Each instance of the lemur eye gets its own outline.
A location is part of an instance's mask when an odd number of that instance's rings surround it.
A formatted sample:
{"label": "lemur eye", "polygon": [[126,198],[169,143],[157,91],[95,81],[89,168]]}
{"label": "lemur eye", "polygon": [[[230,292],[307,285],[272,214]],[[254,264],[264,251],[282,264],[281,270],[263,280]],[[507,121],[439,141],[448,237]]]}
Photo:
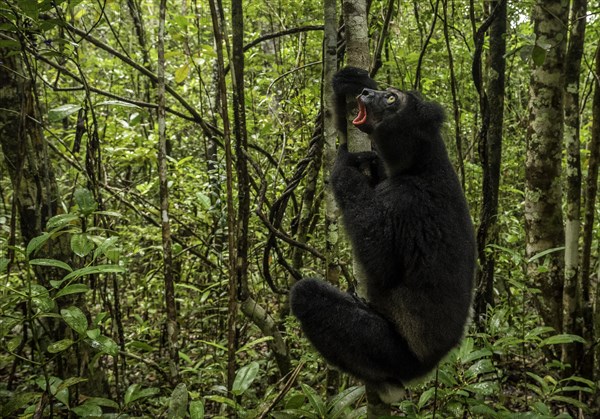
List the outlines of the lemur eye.
{"label": "lemur eye", "polygon": [[387,103],[390,104],[394,103],[396,100],[396,96],[394,95],[389,95],[387,98]]}

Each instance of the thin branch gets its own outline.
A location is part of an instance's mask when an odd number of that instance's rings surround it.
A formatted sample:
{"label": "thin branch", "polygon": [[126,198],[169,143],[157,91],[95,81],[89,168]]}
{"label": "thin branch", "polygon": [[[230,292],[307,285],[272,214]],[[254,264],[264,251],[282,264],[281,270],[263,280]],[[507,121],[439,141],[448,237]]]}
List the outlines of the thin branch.
{"label": "thin branch", "polygon": [[323,25],[307,25],[309,26],[304,26],[285,30],[278,32],[264,35],[254,40],[247,44],[243,47],[243,51],[245,52],[255,46],[262,42],[272,39],[284,36],[303,32],[314,31],[319,31],[324,29]]}
{"label": "thin branch", "polygon": [[386,40],[389,27],[394,9],[395,0],[389,0],[387,9],[385,17],[381,31],[378,40],[377,46],[375,51],[373,55],[373,61],[371,65],[370,73],[370,77],[374,78],[377,72],[382,65],[382,61],[381,57],[384,45]]}
{"label": "thin branch", "polygon": [[317,250],[303,243],[298,242],[276,228],[261,211],[255,209],[255,212],[264,224],[270,231],[273,234],[278,238],[293,246],[297,247],[306,251],[310,253],[321,260],[325,260],[325,256]]}
{"label": "thin branch", "polygon": [[434,18],[430,28],[430,30],[421,50],[418,61],[417,66],[415,78],[414,88],[418,90],[420,88],[421,70],[422,64],[426,50],[434,32],[437,20],[440,0],[436,0],[433,15],[434,13]]}

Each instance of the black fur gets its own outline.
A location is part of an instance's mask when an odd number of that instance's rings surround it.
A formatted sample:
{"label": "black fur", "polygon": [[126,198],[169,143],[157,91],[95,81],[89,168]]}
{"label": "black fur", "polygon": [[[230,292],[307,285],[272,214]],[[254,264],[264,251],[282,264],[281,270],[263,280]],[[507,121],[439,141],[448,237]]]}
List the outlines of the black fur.
{"label": "black fur", "polygon": [[[366,382],[385,390],[426,374],[460,341],[469,315],[475,266],[475,245],[473,227],[461,187],[448,157],[440,132],[444,116],[442,108],[435,103],[424,101],[418,94],[391,89],[377,92],[375,82],[362,70],[346,67],[334,77],[338,119],[345,122],[345,96],[362,92],[359,98],[367,111],[354,120],[359,129],[369,133],[376,152],[349,153],[344,145],[340,147],[331,177],[331,184],[356,256],[366,272],[367,304],[318,279],[300,280],[291,290],[291,307],[307,337],[330,363]],[[381,157],[388,176],[375,184],[356,168],[366,160],[378,161]]]}

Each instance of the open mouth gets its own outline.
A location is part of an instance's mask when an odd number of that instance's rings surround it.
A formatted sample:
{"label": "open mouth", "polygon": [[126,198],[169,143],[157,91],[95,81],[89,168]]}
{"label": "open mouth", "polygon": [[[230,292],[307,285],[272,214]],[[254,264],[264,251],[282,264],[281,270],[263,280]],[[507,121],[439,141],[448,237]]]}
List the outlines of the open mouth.
{"label": "open mouth", "polygon": [[357,98],[358,108],[358,114],[352,122],[354,126],[358,127],[365,124],[367,121],[367,110],[365,105],[360,96]]}

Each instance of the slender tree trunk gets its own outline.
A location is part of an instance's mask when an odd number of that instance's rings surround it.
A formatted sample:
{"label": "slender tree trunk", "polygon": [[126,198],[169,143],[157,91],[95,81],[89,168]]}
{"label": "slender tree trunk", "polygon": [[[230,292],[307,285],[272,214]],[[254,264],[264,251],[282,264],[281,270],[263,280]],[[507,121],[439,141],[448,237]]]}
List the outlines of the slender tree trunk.
{"label": "slender tree trunk", "polygon": [[[324,34],[322,107],[324,144],[323,175],[325,182],[325,217],[326,239],[326,268],[325,277],[328,282],[335,285],[339,285],[340,268],[339,263],[339,209],[336,203],[332,190],[328,181],[330,177],[336,153],[336,128],[333,110],[334,106],[332,80],[337,68],[337,27],[338,23],[336,5],[336,0],[324,0]],[[331,396],[338,392],[340,381],[340,372],[330,367],[327,372],[327,394]]]}
{"label": "slender tree trunk", "polygon": [[[595,88],[592,109],[593,124],[589,147],[588,173],[585,188],[585,198],[583,244],[581,269],[582,275],[582,285],[584,309],[584,323],[593,320],[595,324],[587,324],[584,326],[590,328],[593,326],[593,336],[596,341],[600,335],[600,292],[597,288],[595,296],[590,293],[591,277],[591,254],[593,239],[598,183],[598,173],[600,162],[600,42],[595,52]],[[600,345],[595,344],[594,349],[594,380],[600,380]],[[591,314],[595,307],[594,317]]]}
{"label": "slender tree trunk", "polygon": [[243,301],[248,295],[248,230],[250,207],[249,177],[247,163],[248,144],[246,126],[246,116],[244,94],[244,60],[243,43],[244,25],[242,0],[232,0],[231,4],[232,16],[232,57],[231,61],[232,71],[233,100],[234,116],[234,128],[236,159],[238,206],[237,223],[237,264],[236,268],[238,300]]}
{"label": "slender tree trunk", "polygon": [[484,103],[481,107],[483,124],[480,141],[480,151],[483,176],[481,220],[477,233],[477,241],[480,269],[477,273],[477,290],[475,304],[475,310],[478,316],[485,314],[486,307],[493,304],[494,275],[495,263],[494,255],[487,252],[488,245],[495,242],[497,238],[496,225],[497,221],[502,145],[505,81],[506,24],[507,12],[506,0],[494,0],[490,5],[492,23],[489,32],[488,78],[486,92],[480,91]]}
{"label": "slender tree trunk", "polygon": [[228,313],[228,357],[227,380],[228,391],[231,391],[236,371],[236,360],[235,355],[238,344],[236,323],[237,319],[237,280],[236,217],[233,196],[233,164],[231,140],[231,131],[228,113],[227,96],[227,88],[225,78],[223,48],[223,44],[225,40],[224,32],[224,24],[221,18],[221,7],[217,0],[209,0],[215,40],[215,48],[217,56],[220,109],[223,126],[223,133],[225,153],[226,177],[227,217],[229,262],[228,264],[229,272],[228,285],[229,289],[228,296],[229,300]]}
{"label": "slender tree trunk", "polygon": [[[368,69],[370,61],[367,16],[367,0],[344,0],[342,4],[345,28],[347,59],[348,65],[361,68]],[[370,141],[366,135],[355,128],[352,124],[348,123],[347,131],[348,135],[348,149],[352,152],[366,151],[371,150]],[[366,386],[366,390],[368,402],[368,410],[367,417],[371,419],[390,414],[389,406],[382,402],[376,392]],[[365,296],[365,276],[362,267],[357,263],[357,259],[353,257],[354,263],[354,273],[358,283],[358,292],[361,296]],[[355,98],[348,98],[348,109],[350,113],[355,107]]]}
{"label": "slender tree trunk", "polygon": [[455,142],[456,150],[457,154],[458,170],[462,187],[465,188],[465,173],[463,151],[461,132],[460,112],[461,106],[458,97],[458,89],[456,77],[454,69],[454,60],[450,42],[448,16],[448,0],[443,0],[443,7],[444,25],[443,29],[445,42],[448,55],[448,61],[450,76],[450,84],[452,96]]}
{"label": "slender tree trunk", "polygon": [[[586,20],[587,0],[575,0],[571,2],[570,23],[570,33],[565,63],[565,124],[564,133],[566,152],[566,195],[565,252],[565,273],[563,299],[563,329],[565,333],[583,335],[581,325],[576,320],[581,314],[581,291],[579,283],[579,248],[580,226],[581,190],[580,134],[579,83],[581,64],[584,47]],[[583,357],[582,345],[578,344],[563,345],[562,361],[570,364],[572,373],[576,362],[581,362]],[[584,368],[582,372],[588,369]],[[592,366],[591,362],[588,367]]]}
{"label": "slender tree trunk", "polygon": [[[563,134],[563,103],[564,69],[568,11],[568,3],[561,0],[537,0],[533,8],[533,19],[536,44],[533,50],[533,66],[530,83],[529,124],[527,133],[525,205],[526,254],[530,261],[526,271],[533,286],[541,290],[541,295],[536,295],[536,302],[541,315],[547,325],[552,326],[558,331],[562,330],[563,267],[564,255],[561,249],[564,244],[564,233],[562,217],[561,158]],[[548,254],[540,256],[541,251]]]}
{"label": "slender tree trunk", "polygon": [[291,368],[288,350],[283,339],[272,318],[267,313],[250,295],[248,287],[248,231],[250,211],[250,185],[247,161],[248,143],[247,137],[244,83],[244,53],[243,49],[244,21],[243,9],[241,0],[232,0],[232,58],[231,63],[232,75],[236,161],[238,204],[236,240],[236,276],[235,293],[230,293],[229,333],[230,351],[237,350],[239,335],[239,328],[236,321],[232,320],[234,306],[241,302],[241,308],[243,313],[258,326],[265,336],[270,336],[274,339],[268,343],[273,353],[282,376],[288,373]]}
{"label": "slender tree trunk", "polygon": [[169,374],[172,385],[176,384],[178,380],[178,336],[179,332],[178,328],[174,286],[176,280],[173,266],[171,233],[170,229],[167,148],[165,110],[166,106],[165,91],[165,50],[164,46],[165,34],[166,0],[161,0],[159,11],[158,46],[157,86],[158,108],[158,131],[159,141],[158,150],[159,184],[162,241],[163,253],[166,315],[167,346],[169,353]]}

